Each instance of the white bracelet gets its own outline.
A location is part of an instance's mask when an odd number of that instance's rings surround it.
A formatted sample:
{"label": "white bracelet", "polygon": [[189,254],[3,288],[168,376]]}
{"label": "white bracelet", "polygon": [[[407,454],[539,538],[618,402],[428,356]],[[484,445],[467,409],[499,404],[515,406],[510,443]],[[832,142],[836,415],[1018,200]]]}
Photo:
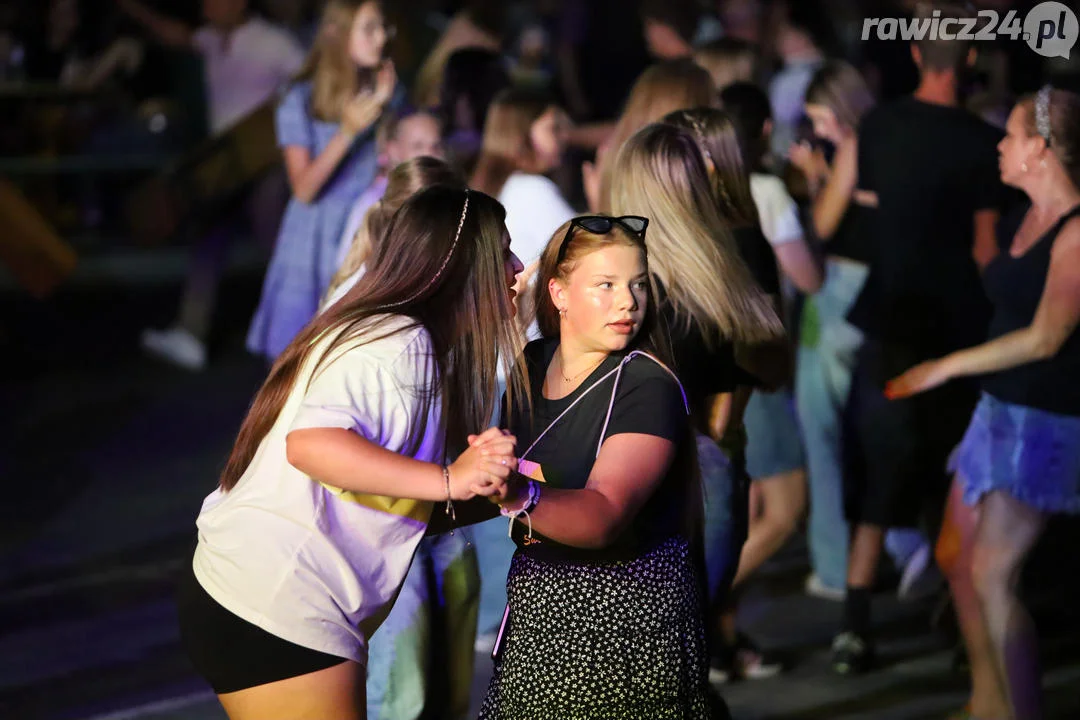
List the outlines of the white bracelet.
{"label": "white bracelet", "polygon": [[534,510],[540,499],[540,485],[536,480],[530,479],[528,482],[528,493],[525,501],[521,507],[514,510],[504,507],[500,508],[500,514],[509,518],[508,536],[512,537],[513,527],[514,521],[523,514],[526,519],[528,530],[526,536],[528,540],[532,541],[532,530],[530,512]]}

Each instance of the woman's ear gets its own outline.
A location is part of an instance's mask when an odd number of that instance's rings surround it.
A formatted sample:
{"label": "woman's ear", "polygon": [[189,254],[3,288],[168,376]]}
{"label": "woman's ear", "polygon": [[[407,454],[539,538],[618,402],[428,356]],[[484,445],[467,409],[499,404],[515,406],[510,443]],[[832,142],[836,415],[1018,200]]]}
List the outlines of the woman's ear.
{"label": "woman's ear", "polygon": [[557,278],[550,278],[548,285],[548,290],[551,301],[557,312],[562,313],[566,308],[566,289],[562,282]]}

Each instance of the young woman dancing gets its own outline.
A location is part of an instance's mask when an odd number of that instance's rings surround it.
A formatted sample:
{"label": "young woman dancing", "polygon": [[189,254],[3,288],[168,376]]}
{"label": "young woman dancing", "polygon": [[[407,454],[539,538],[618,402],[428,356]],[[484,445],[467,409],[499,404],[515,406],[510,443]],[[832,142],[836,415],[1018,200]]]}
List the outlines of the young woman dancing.
{"label": "young woman dancing", "polygon": [[[457,188],[432,187],[408,199],[392,220],[355,291],[310,324],[281,354],[254,400],[214,493],[206,498],[198,519],[198,545],[179,592],[181,638],[196,669],[209,681],[232,720],[310,717],[364,719],[366,643],[388,612],[418,544],[443,502],[452,520],[455,502],[498,492],[513,465],[513,439],[492,428],[469,448],[467,431],[487,424],[495,402],[497,357],[515,358],[519,345],[512,323],[512,284],[522,266],[510,250],[501,206],[489,196]],[[509,395],[515,399],[523,384],[511,370]],[[447,463],[448,451],[467,447],[454,463]]]}

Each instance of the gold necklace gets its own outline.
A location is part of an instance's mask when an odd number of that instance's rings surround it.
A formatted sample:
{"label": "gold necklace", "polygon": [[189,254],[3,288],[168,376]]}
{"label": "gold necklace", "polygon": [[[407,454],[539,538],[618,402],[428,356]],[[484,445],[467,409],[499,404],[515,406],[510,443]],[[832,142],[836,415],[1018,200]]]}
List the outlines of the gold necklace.
{"label": "gold necklace", "polygon": [[560,357],[560,373],[565,383],[571,383],[579,378],[587,372],[595,369],[598,365],[602,363],[606,356],[602,356],[599,361],[582,371],[572,377],[567,377],[563,371],[562,361]]}

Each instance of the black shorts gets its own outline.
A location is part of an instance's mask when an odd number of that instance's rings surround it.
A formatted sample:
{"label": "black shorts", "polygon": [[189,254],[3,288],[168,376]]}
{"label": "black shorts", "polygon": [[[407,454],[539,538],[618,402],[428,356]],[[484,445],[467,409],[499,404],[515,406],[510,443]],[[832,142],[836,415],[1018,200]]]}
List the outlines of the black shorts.
{"label": "black shorts", "polygon": [[963,437],[978,398],[978,384],[970,380],[954,380],[936,389],[902,400],[889,400],[883,395],[885,382],[930,357],[927,353],[906,346],[888,345],[869,338],[859,351],[843,421],[844,495],[846,517],[853,524],[863,523],[885,527],[916,527],[924,523],[934,532],[942,514],[949,484],[947,465],[949,455]]}
{"label": "black shorts", "polygon": [[196,671],[206,679],[217,694],[224,694],[325,669],[341,663],[348,659],[306,648],[284,640],[237,616],[218,604],[203,588],[194,575],[192,564],[189,560],[178,582],[177,597],[181,642]]}

